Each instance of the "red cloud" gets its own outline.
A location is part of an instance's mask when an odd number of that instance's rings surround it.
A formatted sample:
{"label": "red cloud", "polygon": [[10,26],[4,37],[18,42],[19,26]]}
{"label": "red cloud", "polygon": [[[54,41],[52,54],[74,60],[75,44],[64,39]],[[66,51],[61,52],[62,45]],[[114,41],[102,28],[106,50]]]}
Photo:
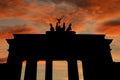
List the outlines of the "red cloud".
{"label": "red cloud", "polygon": [[22,26],[16,26],[11,28],[7,28],[3,30],[1,30],[0,34],[0,38],[13,38],[13,34],[31,34],[38,33],[38,31],[39,30],[35,29],[36,28],[30,25],[24,25]]}
{"label": "red cloud", "polygon": [[120,20],[112,20],[114,21],[109,21],[104,23],[104,24],[97,28],[98,33],[103,33],[111,35],[120,35]]}

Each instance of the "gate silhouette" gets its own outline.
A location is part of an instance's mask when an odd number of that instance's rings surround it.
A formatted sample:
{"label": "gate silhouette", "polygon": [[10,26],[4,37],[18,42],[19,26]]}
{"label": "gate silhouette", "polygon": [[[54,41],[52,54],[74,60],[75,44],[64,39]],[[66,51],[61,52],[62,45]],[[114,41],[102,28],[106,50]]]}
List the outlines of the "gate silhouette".
{"label": "gate silhouette", "polygon": [[[68,80],[79,80],[77,62],[77,60],[81,60],[82,61],[83,69],[84,80],[101,80],[106,77],[107,78],[109,77],[105,75],[109,73],[108,65],[109,66],[111,66],[113,63],[110,51],[111,50],[109,44],[113,41],[110,39],[105,39],[105,35],[89,34],[77,34],[73,31],[71,31],[71,23],[69,26],[67,30],[65,30],[65,28],[64,23],[62,29],[60,25],[56,25],[56,32],[55,30],[52,25],[53,24],[50,24],[51,28],[50,27],[50,31],[47,31],[46,34],[14,34],[14,39],[8,39],[7,41],[9,44],[10,45],[9,50],[9,54],[7,62],[7,64],[9,67],[8,71],[10,76],[9,79],[12,80],[20,80],[21,74],[22,63],[25,59],[27,61],[26,66],[25,75],[24,80],[36,80],[37,68],[37,61],[42,60],[46,60],[46,65],[45,80],[52,80],[52,61],[55,60],[66,60],[68,64]],[[103,74],[100,73],[102,72]],[[12,75],[11,73],[12,71]]]}

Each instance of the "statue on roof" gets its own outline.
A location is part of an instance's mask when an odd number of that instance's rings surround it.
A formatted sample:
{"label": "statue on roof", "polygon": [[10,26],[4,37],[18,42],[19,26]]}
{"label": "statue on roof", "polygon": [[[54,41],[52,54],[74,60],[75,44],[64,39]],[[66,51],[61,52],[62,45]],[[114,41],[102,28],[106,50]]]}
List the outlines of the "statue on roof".
{"label": "statue on roof", "polygon": [[64,21],[62,28],[60,24],[62,19],[63,19],[64,16],[59,17],[61,18],[57,18],[57,20],[55,30],[52,24],[50,24],[50,31],[57,31],[62,32],[67,31],[67,32],[71,31],[72,27],[71,29],[72,24],[71,23],[69,24],[67,29],[66,30],[66,26]]}
{"label": "statue on roof", "polygon": [[57,18],[58,23],[57,21],[58,25],[60,25],[61,21],[64,17],[64,16],[59,17],[61,18]]}

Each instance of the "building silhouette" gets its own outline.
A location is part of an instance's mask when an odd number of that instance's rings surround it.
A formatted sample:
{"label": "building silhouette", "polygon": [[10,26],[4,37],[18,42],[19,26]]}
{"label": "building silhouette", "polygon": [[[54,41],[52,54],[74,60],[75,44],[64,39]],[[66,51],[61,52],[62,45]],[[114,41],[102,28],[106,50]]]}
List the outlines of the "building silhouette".
{"label": "building silhouette", "polygon": [[50,31],[47,31],[46,34],[14,34],[14,39],[7,39],[7,41],[9,44],[9,55],[7,61],[7,63],[3,64],[0,65],[0,78],[3,78],[3,80],[8,80],[5,78],[8,78],[10,80],[20,80],[21,74],[22,63],[25,59],[27,62],[26,67],[24,80],[36,80],[37,68],[37,61],[42,60],[46,60],[46,65],[45,80],[52,80],[52,61],[55,60],[66,60],[68,64],[68,80],[79,80],[77,63],[77,60],[81,60],[82,62],[83,68],[83,72],[84,80],[120,80],[119,74],[120,70],[120,63],[117,63],[112,60],[112,57],[110,51],[111,51],[110,44],[113,41],[110,39],[105,39],[105,35],[91,34],[77,34],[73,31],[71,29],[71,24],[69,25],[67,29],[66,28],[65,24],[64,22],[62,27],[59,23],[59,26],[56,22],[56,26],[55,30],[52,24],[50,24]]}

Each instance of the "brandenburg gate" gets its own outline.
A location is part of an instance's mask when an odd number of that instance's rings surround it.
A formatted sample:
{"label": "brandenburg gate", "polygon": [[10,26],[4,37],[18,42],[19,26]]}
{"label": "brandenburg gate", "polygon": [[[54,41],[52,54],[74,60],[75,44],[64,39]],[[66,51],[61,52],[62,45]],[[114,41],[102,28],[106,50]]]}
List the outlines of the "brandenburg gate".
{"label": "brandenburg gate", "polygon": [[[113,63],[110,51],[111,51],[109,44],[113,41],[110,39],[105,39],[105,35],[89,34],[77,34],[73,31],[71,29],[71,25],[70,23],[67,29],[65,28],[65,24],[64,22],[62,27],[59,22],[58,24],[57,22],[55,30],[52,24],[50,24],[50,31],[46,31],[46,34],[14,34],[14,39],[7,39],[7,41],[9,44],[9,54],[7,62],[7,65],[9,65],[9,71],[8,71],[10,75],[9,78],[11,80],[20,80],[21,74],[22,63],[25,59],[27,63],[26,64],[25,75],[24,80],[36,80],[37,68],[37,61],[42,60],[46,60],[45,80],[52,80],[52,61],[55,60],[66,60],[68,64],[68,80],[79,80],[77,62],[77,60],[82,60],[84,80],[103,80],[103,77],[105,77],[106,69],[107,69],[106,66],[111,65],[109,64]],[[100,73],[102,72],[103,74]]]}

